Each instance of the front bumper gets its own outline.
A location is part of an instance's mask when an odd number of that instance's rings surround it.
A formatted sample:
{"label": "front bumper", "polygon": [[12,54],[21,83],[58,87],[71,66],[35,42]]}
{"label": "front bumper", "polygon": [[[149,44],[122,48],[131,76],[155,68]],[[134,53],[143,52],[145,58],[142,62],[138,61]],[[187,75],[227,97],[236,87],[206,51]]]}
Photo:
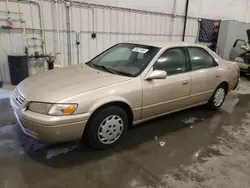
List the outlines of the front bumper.
{"label": "front bumper", "polygon": [[50,142],[63,142],[76,140],[80,140],[89,117],[88,113],[84,114],[80,114],[67,116],[52,116],[41,114],[36,113],[22,109],[21,109],[14,103],[11,97],[10,102],[17,120],[20,126],[24,133],[34,138],[45,141]]}
{"label": "front bumper", "polygon": [[86,122],[78,122],[66,124],[50,126],[43,125],[33,122],[24,119],[17,115],[17,114],[14,110],[14,113],[19,124],[24,133],[36,139],[49,142],[63,142],[75,140],[80,140],[82,136],[84,128],[85,128]]}

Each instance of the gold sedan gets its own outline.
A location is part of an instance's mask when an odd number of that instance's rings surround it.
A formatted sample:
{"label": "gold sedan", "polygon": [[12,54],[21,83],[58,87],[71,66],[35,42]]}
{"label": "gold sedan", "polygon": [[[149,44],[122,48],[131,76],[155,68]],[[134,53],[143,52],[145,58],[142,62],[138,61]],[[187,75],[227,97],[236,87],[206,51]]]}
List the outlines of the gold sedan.
{"label": "gold sedan", "polygon": [[11,104],[17,119],[24,133],[32,137],[46,141],[57,142],[86,139],[94,149],[102,149],[112,147],[124,135],[129,125],[134,125],[167,114],[192,107],[205,104],[212,109],[217,109],[223,104],[226,94],[237,86],[239,78],[239,66],[233,62],[225,61],[206,47],[194,44],[163,42],[151,42],[136,42],[120,43],[110,48],[86,63],[68,67],[60,68],[30,77],[21,82],[14,91],[11,98]]}

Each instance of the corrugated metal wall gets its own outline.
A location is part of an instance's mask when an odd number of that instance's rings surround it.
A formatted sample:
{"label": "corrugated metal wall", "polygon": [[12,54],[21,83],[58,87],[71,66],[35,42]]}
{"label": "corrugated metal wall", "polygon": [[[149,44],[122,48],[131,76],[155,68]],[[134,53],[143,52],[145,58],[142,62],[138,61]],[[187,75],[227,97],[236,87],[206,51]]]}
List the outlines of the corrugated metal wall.
{"label": "corrugated metal wall", "polygon": [[[80,23],[72,23],[73,30],[80,31],[80,35],[79,33],[81,47],[80,62],[83,62],[91,58],[98,53],[112,45],[118,42],[133,40],[172,40],[172,32],[174,32],[173,39],[180,41],[182,37],[183,25],[183,18],[179,17],[174,19],[172,15],[142,11],[125,9],[113,7],[98,6],[92,9],[85,7],[74,7],[72,9],[74,13],[73,16],[73,20],[78,17],[84,18],[86,19],[81,19]],[[195,19],[189,19],[187,24],[186,41],[194,42],[196,38],[198,27],[198,21]],[[93,40],[90,36],[92,32],[97,33],[97,38]],[[94,21],[92,21],[94,16]]]}
{"label": "corrugated metal wall", "polygon": [[[80,2],[72,2],[69,8],[70,14],[70,27],[71,25],[70,40],[71,44],[70,47],[72,64],[82,63],[85,62],[107,48],[119,42],[134,40],[172,40],[181,41],[182,35],[184,18],[180,16],[174,17],[170,14],[153,12],[100,5],[88,4]],[[61,60],[66,67],[68,64],[68,51],[66,26],[66,9],[65,2],[58,1],[58,11],[56,11],[55,2],[44,1],[43,9],[43,15],[42,13],[40,1],[33,3],[27,0],[21,0],[20,3],[11,1],[6,8],[6,1],[0,0],[0,11],[7,8],[12,11],[19,11],[24,13],[24,19],[26,24],[27,38],[41,38],[42,34],[41,30],[42,26],[42,20],[41,18],[44,14],[44,22],[46,53],[54,53],[58,52]],[[13,20],[13,28],[20,28],[18,29],[0,29],[0,47],[8,53],[24,53],[24,46],[22,30],[22,26],[19,15],[10,15]],[[195,41],[198,29],[198,20],[194,18],[189,18],[187,24],[186,41],[191,42]],[[4,76],[3,81],[10,82],[6,55],[0,48],[0,58],[1,68]],[[37,51],[42,54],[42,44],[41,40],[28,39],[29,55]],[[35,74],[44,71],[44,64],[47,65],[42,61],[30,61],[30,74]],[[7,14],[0,13],[0,25],[6,25],[7,18]],[[59,38],[56,34],[56,12],[59,17],[58,21],[59,31]],[[96,33],[96,38],[91,37],[91,33]],[[57,42],[59,42],[59,47],[57,50]]]}

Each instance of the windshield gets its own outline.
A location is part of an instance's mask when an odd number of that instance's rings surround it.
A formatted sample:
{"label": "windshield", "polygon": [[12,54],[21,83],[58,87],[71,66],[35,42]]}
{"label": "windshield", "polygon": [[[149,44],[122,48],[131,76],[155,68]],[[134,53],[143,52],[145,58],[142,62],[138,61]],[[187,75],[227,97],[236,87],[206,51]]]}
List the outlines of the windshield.
{"label": "windshield", "polygon": [[92,67],[95,68],[115,74],[130,76],[134,77],[139,75],[153,58],[157,53],[159,50],[159,48],[150,46],[134,44],[122,43],[121,43],[112,47],[106,51],[96,57],[89,62],[87,64]]}

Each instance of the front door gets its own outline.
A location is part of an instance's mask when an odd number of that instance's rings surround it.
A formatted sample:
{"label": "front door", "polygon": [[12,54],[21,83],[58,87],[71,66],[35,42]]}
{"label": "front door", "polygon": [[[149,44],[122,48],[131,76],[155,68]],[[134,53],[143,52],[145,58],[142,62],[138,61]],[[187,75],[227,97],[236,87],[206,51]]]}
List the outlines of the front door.
{"label": "front door", "polygon": [[165,79],[143,80],[143,98],[142,105],[143,103],[142,116],[142,120],[173,111],[186,107],[188,100],[190,91],[191,81],[191,77],[190,72],[187,72],[187,59],[184,48],[171,48],[162,53],[160,57],[155,63],[152,68],[154,70],[163,70],[167,72],[167,78]]}

